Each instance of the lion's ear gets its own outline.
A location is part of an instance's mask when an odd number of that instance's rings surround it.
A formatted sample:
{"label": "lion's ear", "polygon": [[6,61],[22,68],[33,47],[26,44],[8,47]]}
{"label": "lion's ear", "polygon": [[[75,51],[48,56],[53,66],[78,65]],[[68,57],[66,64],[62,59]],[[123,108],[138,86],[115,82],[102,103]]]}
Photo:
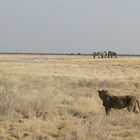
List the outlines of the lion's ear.
{"label": "lion's ear", "polygon": [[100,93],[100,90],[98,90],[98,93]]}
{"label": "lion's ear", "polygon": [[104,91],[108,93],[108,90],[106,90]]}

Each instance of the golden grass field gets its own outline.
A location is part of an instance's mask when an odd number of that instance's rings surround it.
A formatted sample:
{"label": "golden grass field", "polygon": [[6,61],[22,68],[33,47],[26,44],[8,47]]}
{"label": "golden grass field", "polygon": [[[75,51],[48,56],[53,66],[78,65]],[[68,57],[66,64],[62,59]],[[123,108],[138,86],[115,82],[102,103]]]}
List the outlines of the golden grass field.
{"label": "golden grass field", "polygon": [[0,140],[140,140],[140,114],[129,113],[127,109],[117,110],[112,110],[110,116],[106,116],[102,103],[102,102],[98,96],[97,90],[106,89],[115,95],[127,95],[125,94],[135,95],[140,101],[140,57],[122,57],[110,59],[93,59],[92,56],[74,56],[28,55],[0,55]]}

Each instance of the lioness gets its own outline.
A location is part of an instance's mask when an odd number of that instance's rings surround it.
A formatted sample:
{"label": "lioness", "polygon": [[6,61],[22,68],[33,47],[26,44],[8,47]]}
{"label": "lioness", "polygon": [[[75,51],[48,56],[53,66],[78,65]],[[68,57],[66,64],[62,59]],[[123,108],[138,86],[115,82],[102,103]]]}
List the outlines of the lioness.
{"label": "lioness", "polygon": [[100,90],[102,91],[98,91],[99,95],[99,96],[103,102],[103,106],[105,107],[106,115],[110,115],[109,114],[111,110],[111,108],[120,109],[127,107],[127,109],[130,113],[132,111],[136,113],[139,113],[136,108],[136,104],[137,105],[139,110],[140,110],[140,108],[138,100],[135,96],[128,95],[124,96],[115,96],[111,94],[106,90]]}

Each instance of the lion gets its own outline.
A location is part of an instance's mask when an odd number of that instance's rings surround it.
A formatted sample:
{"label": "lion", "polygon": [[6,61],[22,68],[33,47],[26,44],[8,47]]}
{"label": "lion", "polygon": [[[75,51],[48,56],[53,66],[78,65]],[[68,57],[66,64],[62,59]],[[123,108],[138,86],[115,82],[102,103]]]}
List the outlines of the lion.
{"label": "lion", "polygon": [[140,112],[140,107],[138,99],[134,96],[129,95],[123,96],[115,96],[109,93],[108,90],[103,90],[99,91],[98,89],[99,96],[103,102],[103,106],[105,107],[106,115],[109,115],[111,110],[111,108],[118,109],[122,109],[126,107],[128,108],[126,109],[130,112],[139,113],[137,110],[137,106],[136,108],[137,105]]}

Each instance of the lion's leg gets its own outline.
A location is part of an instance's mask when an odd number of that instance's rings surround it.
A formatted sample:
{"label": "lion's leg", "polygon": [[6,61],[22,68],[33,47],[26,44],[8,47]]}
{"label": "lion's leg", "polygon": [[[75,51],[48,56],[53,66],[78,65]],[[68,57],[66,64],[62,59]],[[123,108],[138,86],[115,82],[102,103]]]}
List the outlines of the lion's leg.
{"label": "lion's leg", "polygon": [[134,113],[138,113],[138,111],[136,109],[136,102],[133,101],[132,103],[132,100],[130,104],[127,108],[129,112],[133,111]]}
{"label": "lion's leg", "polygon": [[138,99],[136,102],[137,102],[138,109],[140,110],[140,107]]}
{"label": "lion's leg", "polygon": [[137,114],[139,113],[136,109],[136,104],[133,109],[133,112]]}
{"label": "lion's leg", "polygon": [[137,101],[136,101],[133,108],[133,112],[137,114],[140,112],[137,111],[136,104],[137,106]]}
{"label": "lion's leg", "polygon": [[127,105],[127,109],[130,113],[132,110],[132,106],[131,103],[128,107]]}
{"label": "lion's leg", "polygon": [[127,108],[129,112],[133,111],[134,113],[134,109],[135,103],[133,99],[132,98],[128,106],[127,107]]}
{"label": "lion's leg", "polygon": [[110,115],[111,108],[105,108],[106,111],[106,115]]}

